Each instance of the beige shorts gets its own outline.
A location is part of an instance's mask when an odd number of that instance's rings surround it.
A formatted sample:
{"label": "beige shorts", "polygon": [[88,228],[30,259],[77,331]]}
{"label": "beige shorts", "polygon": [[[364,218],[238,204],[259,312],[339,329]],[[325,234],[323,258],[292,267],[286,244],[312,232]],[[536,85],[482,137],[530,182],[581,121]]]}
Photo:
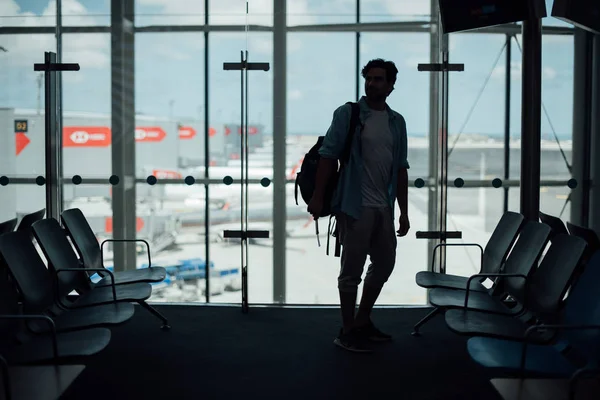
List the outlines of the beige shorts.
{"label": "beige shorts", "polygon": [[356,291],[358,286],[361,282],[367,255],[370,255],[370,262],[363,284],[380,288],[386,283],[395,266],[397,240],[394,221],[391,209],[387,207],[379,208],[363,207],[360,219],[357,220],[345,214],[337,214],[337,223],[339,239],[342,246],[341,261],[341,268],[338,280],[338,287],[340,291]]}

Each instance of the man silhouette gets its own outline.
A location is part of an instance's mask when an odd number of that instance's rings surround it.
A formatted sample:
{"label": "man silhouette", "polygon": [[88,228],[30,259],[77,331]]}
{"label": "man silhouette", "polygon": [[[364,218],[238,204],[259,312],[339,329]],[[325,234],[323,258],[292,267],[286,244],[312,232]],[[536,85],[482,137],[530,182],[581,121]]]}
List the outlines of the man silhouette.
{"label": "man silhouette", "polygon": [[[365,94],[359,101],[359,123],[353,138],[350,160],[343,170],[330,206],[337,222],[339,239],[342,246],[341,265],[338,281],[338,287],[343,325],[334,341],[336,345],[354,352],[371,352],[365,341],[391,341],[391,336],[380,331],[371,320],[371,312],[384,284],[390,276],[395,267],[397,236],[406,236],[410,227],[407,206],[408,180],[407,141],[406,123],[403,116],[389,107],[385,101],[393,91],[398,71],[393,62],[380,59],[375,59],[368,62],[361,71],[365,82]],[[345,103],[334,111],[332,121],[319,152],[321,157],[317,172],[316,187],[307,210],[317,219],[323,207],[325,184],[336,170],[343,151],[351,117],[351,106]],[[368,254],[371,262],[365,276],[363,291],[358,311],[355,316],[357,290]],[[400,209],[399,230],[395,231],[394,204],[397,200]]]}

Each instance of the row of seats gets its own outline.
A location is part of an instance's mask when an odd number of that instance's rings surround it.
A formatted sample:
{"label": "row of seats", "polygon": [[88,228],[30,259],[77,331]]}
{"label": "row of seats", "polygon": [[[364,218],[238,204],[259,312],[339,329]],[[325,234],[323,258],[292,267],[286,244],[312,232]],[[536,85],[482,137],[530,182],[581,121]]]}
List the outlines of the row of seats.
{"label": "row of seats", "polygon": [[[540,212],[540,221],[529,221],[517,212],[507,212],[501,218],[484,249],[480,247],[482,254],[480,272],[469,277],[423,270],[416,274],[416,284],[428,289],[428,298],[434,309],[415,325],[413,335],[418,336],[420,327],[436,315],[444,314],[446,324],[451,331],[468,337],[467,350],[471,358],[485,369],[500,392],[517,396],[519,391],[528,390],[549,400],[553,398],[568,399],[576,394],[600,398],[600,295],[600,240],[593,230],[569,223],[565,226],[559,218]],[[514,378],[512,389],[506,385],[506,378]],[[537,382],[537,389],[532,389],[531,382]]]}
{"label": "row of seats", "polygon": [[[2,393],[6,399],[57,399],[83,370],[86,360],[102,351],[110,343],[111,331],[107,328],[125,323],[133,317],[135,302],[162,320],[162,329],[169,329],[168,320],[146,302],[152,292],[151,283],[160,282],[166,278],[166,270],[161,267],[152,267],[149,244],[142,240],[148,248],[149,263],[147,268],[113,272],[103,267],[102,247],[81,210],[74,208],[61,213],[61,223],[53,218],[44,218],[45,210],[25,216],[18,225],[14,219],[0,224],[0,363],[2,367]],[[90,277],[97,273],[103,278],[97,282],[92,282]],[[106,241],[130,241],[110,239]]]}

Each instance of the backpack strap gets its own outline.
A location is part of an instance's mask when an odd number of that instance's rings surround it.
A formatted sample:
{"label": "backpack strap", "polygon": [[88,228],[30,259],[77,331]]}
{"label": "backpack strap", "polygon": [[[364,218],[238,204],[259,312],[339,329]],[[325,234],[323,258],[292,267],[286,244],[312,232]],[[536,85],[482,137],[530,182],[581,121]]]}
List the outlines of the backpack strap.
{"label": "backpack strap", "polygon": [[360,110],[359,106],[357,102],[348,102],[345,104],[350,104],[352,109],[348,133],[344,148],[341,159],[341,163],[342,167],[349,162],[351,154],[353,140],[356,129],[359,123],[359,116]]}
{"label": "backpack strap", "polygon": [[340,257],[341,251],[341,243],[339,237],[339,231],[336,223],[335,234],[336,239],[335,248],[335,252],[334,256],[336,257]]}

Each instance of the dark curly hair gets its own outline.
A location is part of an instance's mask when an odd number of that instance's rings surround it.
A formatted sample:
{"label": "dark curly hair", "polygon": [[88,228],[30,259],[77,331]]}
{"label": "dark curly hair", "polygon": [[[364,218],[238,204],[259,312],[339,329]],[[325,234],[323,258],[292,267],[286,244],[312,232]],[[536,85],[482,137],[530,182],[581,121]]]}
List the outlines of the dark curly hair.
{"label": "dark curly hair", "polygon": [[369,61],[363,68],[361,72],[362,77],[365,78],[367,74],[371,68],[383,68],[386,72],[386,79],[394,85],[396,81],[397,77],[398,70],[393,61],[388,61],[378,58]]}

